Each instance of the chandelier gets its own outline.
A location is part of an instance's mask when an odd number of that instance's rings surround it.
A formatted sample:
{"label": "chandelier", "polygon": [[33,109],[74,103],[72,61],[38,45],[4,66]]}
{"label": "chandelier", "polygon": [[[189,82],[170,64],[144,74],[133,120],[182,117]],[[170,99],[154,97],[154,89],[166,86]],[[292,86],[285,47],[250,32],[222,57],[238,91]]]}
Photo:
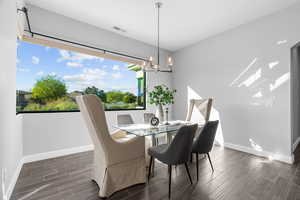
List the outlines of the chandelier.
{"label": "chandelier", "polygon": [[154,57],[152,56],[149,57],[148,60],[143,62],[142,67],[143,71],[146,72],[172,72],[173,60],[171,56],[168,56],[166,62],[166,66],[161,66],[160,61],[160,8],[162,7],[162,3],[160,2],[156,2],[155,4],[155,8],[157,8],[157,62],[154,62]]}

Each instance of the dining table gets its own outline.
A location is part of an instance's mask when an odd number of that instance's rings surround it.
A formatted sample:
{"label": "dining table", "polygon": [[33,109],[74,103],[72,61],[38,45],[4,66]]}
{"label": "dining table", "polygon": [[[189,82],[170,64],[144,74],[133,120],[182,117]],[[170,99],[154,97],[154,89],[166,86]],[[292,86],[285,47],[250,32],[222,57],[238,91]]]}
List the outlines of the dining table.
{"label": "dining table", "polygon": [[[170,144],[172,140],[173,137],[182,126],[194,124],[194,123],[190,121],[174,120],[173,121],[169,121],[164,123],[159,124],[156,126],[154,126],[149,123],[142,123],[123,125],[115,125],[115,128],[119,129],[125,132],[130,135],[130,134],[141,137],[151,136],[152,138],[152,146],[157,146],[158,142],[156,138],[161,136],[166,135],[168,145],[169,144]],[[203,127],[203,124],[199,124],[199,128]],[[154,167],[154,163],[153,165],[153,169]]]}

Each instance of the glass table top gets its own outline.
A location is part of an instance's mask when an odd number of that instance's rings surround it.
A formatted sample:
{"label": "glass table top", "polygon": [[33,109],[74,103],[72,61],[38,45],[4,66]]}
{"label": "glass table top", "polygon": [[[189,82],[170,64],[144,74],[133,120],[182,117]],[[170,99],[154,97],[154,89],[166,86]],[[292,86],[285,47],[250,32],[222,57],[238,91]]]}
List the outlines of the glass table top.
{"label": "glass table top", "polygon": [[179,130],[181,126],[185,125],[189,125],[193,123],[185,121],[170,121],[168,125],[165,124],[161,124],[157,126],[153,126],[149,124],[134,124],[128,125],[116,126],[114,127],[124,131],[125,131],[129,134],[133,134],[139,136],[145,136],[156,135],[164,133],[170,133],[175,132]]}

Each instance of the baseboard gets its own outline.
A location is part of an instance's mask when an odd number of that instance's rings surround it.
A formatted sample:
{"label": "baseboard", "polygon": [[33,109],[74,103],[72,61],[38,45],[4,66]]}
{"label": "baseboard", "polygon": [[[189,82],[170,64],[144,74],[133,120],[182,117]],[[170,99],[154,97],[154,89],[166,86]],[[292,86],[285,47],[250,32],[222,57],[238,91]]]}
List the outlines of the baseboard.
{"label": "baseboard", "polygon": [[37,154],[29,155],[23,157],[24,163],[34,162],[37,161],[53,158],[69,155],[83,152],[88,151],[90,151],[94,149],[94,146],[92,145],[85,145],[87,146],[83,146],[71,148],[54,151],[42,153]]}
{"label": "baseboard", "polygon": [[297,147],[300,142],[300,138],[299,136],[293,144],[292,149],[293,153],[295,151]]}
{"label": "baseboard", "polygon": [[229,143],[224,143],[224,147],[232,149],[239,151],[245,152],[251,154],[262,157],[265,157],[270,159],[279,161],[290,164],[293,164],[294,160],[294,158],[292,155],[290,156],[283,155],[271,153],[272,152],[262,151],[258,151],[252,148],[238,145]]}
{"label": "baseboard", "polygon": [[13,191],[16,184],[22,168],[24,161],[22,158],[19,162],[14,174],[13,175],[13,176],[9,184],[6,192],[6,196],[8,200],[10,199]]}

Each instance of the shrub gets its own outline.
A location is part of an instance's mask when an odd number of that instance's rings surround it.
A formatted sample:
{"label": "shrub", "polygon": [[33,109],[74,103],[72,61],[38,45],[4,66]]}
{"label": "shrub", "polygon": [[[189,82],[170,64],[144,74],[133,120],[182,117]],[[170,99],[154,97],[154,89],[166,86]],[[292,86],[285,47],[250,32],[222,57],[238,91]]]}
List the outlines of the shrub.
{"label": "shrub", "polygon": [[41,105],[36,103],[31,103],[27,105],[23,110],[24,111],[37,111],[42,110]]}
{"label": "shrub", "polygon": [[66,97],[65,97],[52,101],[47,102],[45,106],[42,108],[45,110],[56,110],[60,111],[73,110],[78,110],[78,106],[73,100]]}
{"label": "shrub", "polygon": [[133,94],[128,92],[124,94],[123,98],[123,102],[126,103],[135,103],[137,99],[137,97]]}
{"label": "shrub", "polygon": [[16,112],[18,112],[22,111],[22,107],[20,106],[16,106]]}
{"label": "shrub", "polygon": [[138,105],[134,103],[132,104],[105,104],[105,107],[108,109],[120,109],[118,110],[127,109],[135,109],[137,106]]}
{"label": "shrub", "polygon": [[122,102],[124,95],[124,93],[120,91],[110,91],[106,93],[106,99],[108,103],[111,103]]}

